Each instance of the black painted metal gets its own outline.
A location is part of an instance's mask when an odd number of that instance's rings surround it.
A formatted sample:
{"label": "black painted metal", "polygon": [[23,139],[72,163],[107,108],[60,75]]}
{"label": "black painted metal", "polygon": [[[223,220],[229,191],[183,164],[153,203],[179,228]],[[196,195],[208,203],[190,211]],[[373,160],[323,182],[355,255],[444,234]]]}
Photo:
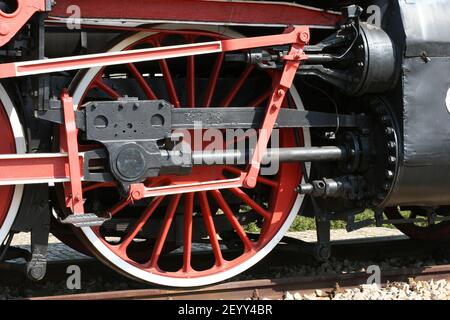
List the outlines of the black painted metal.
{"label": "black painted metal", "polygon": [[431,57],[448,57],[450,50],[450,34],[449,30],[450,22],[450,8],[448,0],[416,0],[414,1],[398,1],[400,8],[406,36],[406,57],[420,57],[424,52]]}
{"label": "black painted metal", "polygon": [[[168,133],[168,129],[174,130],[181,129],[194,129],[200,126],[204,129],[260,129],[266,110],[259,108],[252,108],[248,107],[238,108],[220,108],[216,107],[208,108],[174,108],[164,101],[150,101],[130,99],[121,101],[113,101],[90,103],[81,111],[76,111],[76,119],[77,127],[83,131],[90,130],[93,135],[99,134],[113,136],[115,140],[120,137],[124,139],[141,139],[143,131],[145,136],[151,133],[153,126],[148,126],[146,121],[144,126],[142,120],[151,121],[152,117],[159,114],[171,122],[163,127],[161,132]],[[333,128],[337,126],[344,128],[349,127],[359,127],[365,125],[369,119],[362,115],[351,115],[289,109],[281,109],[274,128]],[[36,118],[63,125],[63,117],[60,100],[51,100],[49,110],[36,112]],[[105,128],[105,119],[112,118],[116,123],[108,123],[110,128]],[[102,116],[103,121],[95,124],[96,118]],[[141,127],[138,135],[134,134],[135,127]],[[125,107],[122,113],[116,112],[120,106]],[[156,111],[163,104],[162,113]],[[120,127],[125,130],[125,135],[118,128]],[[129,132],[129,123],[134,128]],[[138,112],[135,105],[139,106]],[[98,137],[90,137],[94,140]],[[116,128],[111,127],[117,124]],[[131,133],[131,138],[127,133]]]}
{"label": "black painted metal", "polygon": [[[301,76],[312,76],[317,77],[337,87],[350,96],[359,96],[370,93],[382,93],[390,89],[395,85],[398,74],[398,60],[395,45],[387,33],[379,27],[368,24],[352,21],[346,24],[335,34],[326,39],[320,44],[308,48],[316,53],[311,55],[311,60],[302,66],[297,73]],[[322,53],[332,51],[332,55]],[[341,48],[344,41],[345,47]]]}
{"label": "black painted metal", "polygon": [[409,205],[445,205],[450,203],[450,112],[446,101],[450,86],[450,36],[446,30],[450,30],[450,8],[446,0],[431,0],[429,1],[399,1],[399,10],[403,24],[404,34],[402,38],[397,30],[393,30],[395,23],[388,23],[390,34],[396,34],[396,42],[398,46],[405,48],[402,64],[402,81],[396,92],[391,94],[389,98],[396,106],[402,126],[403,132],[400,168],[394,189],[386,206]]}

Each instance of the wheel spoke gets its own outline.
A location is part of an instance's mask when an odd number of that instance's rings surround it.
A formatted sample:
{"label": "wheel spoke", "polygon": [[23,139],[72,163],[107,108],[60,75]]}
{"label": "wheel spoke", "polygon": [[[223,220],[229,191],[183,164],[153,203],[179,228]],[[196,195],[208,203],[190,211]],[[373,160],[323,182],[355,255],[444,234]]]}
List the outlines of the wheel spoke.
{"label": "wheel spoke", "polygon": [[157,239],[152,255],[151,259],[149,264],[150,268],[156,268],[157,264],[165,243],[168,234],[173,221],[174,216],[176,212],[181,196],[180,194],[174,196],[171,200],[167,210],[167,213],[164,219],[163,224]]}
{"label": "wheel spoke", "polygon": [[108,213],[112,216],[116,215],[119,212],[129,205],[132,201],[131,199],[124,199],[108,210]]}
{"label": "wheel spoke", "polygon": [[144,212],[136,222],[129,230],[123,239],[120,245],[119,246],[119,250],[123,252],[124,252],[129,245],[133,240],[154,212],[164,198],[165,197],[158,197],[154,199],[153,199]]}
{"label": "wheel spoke", "polygon": [[156,95],[148,83],[139,71],[134,64],[131,63],[127,65],[132,74],[143,90],[149,100],[157,100],[157,96]]}
{"label": "wheel spoke", "polygon": [[278,182],[267,178],[262,176],[258,176],[257,181],[259,183],[269,186],[273,188],[277,188],[279,186]]}
{"label": "wheel spoke", "polygon": [[263,216],[266,219],[270,219],[271,215],[267,210],[263,208],[253,200],[243,191],[239,188],[231,188],[230,190],[232,193],[243,201],[259,214]]}
{"label": "wheel spoke", "polygon": [[190,193],[186,195],[184,205],[184,238],[183,261],[183,272],[187,273],[192,271],[191,263],[192,245],[192,237],[193,221],[194,199],[194,193]]}
{"label": "wheel spoke", "polygon": [[207,108],[211,106],[212,99],[214,95],[216,88],[220,72],[223,62],[225,54],[224,53],[220,53],[217,58],[211,74],[206,92],[203,103],[203,106]]}
{"label": "wheel spoke", "polygon": [[109,96],[114,99],[117,100],[122,97],[122,96],[104,82],[101,78],[96,78],[98,79],[95,79],[93,84],[98,88],[103,91]]}
{"label": "wheel spoke", "polygon": [[101,183],[96,183],[83,187],[83,193],[84,193],[95,190],[101,188],[115,188],[116,186],[116,184],[115,183],[107,182],[99,182]]}
{"label": "wheel spoke", "polygon": [[161,60],[160,63],[160,67],[161,67],[164,78],[168,92],[171,102],[174,106],[178,108],[181,106],[178,98],[173,80],[166,60]]}
{"label": "wheel spoke", "polygon": [[260,105],[265,101],[269,99],[273,92],[274,91],[270,90],[261,95],[250,103],[249,106],[250,107],[254,108],[259,106]]}
{"label": "wheel spoke", "polygon": [[234,229],[239,237],[242,241],[245,247],[246,251],[251,250],[253,246],[253,244],[248,237],[245,231],[242,227],[238,220],[234,215],[232,211],[226,202],[219,190],[214,190],[210,192],[222,210]]}
{"label": "wheel spoke", "polygon": [[194,108],[196,103],[195,90],[196,90],[195,81],[196,83],[195,72],[195,56],[191,56],[187,58],[187,75],[186,79],[187,83],[187,107]]}
{"label": "wheel spoke", "polygon": [[[167,62],[166,59],[161,59],[159,62],[161,70],[163,74],[167,90],[172,104],[178,109],[181,105],[178,98],[176,90],[170,70]],[[159,41],[156,41],[155,44],[157,47],[161,46]]]}
{"label": "wheel spoke", "polygon": [[217,267],[223,265],[224,261],[217,236],[211,211],[209,205],[206,192],[198,192],[199,199],[202,215],[209,237],[210,242],[212,247]]}
{"label": "wheel spoke", "polygon": [[[278,182],[267,178],[262,176],[258,176],[257,181],[257,182],[268,186],[274,188],[278,187]],[[231,166],[227,166],[223,168],[225,169],[224,170],[237,175],[240,176],[243,172],[243,171],[237,168]]]}
{"label": "wheel spoke", "polygon": [[222,102],[220,105],[223,107],[229,107],[232,102],[242,87],[252,71],[253,71],[254,67],[253,65],[248,65],[241,75],[240,76],[240,77],[233,87],[228,95]]}

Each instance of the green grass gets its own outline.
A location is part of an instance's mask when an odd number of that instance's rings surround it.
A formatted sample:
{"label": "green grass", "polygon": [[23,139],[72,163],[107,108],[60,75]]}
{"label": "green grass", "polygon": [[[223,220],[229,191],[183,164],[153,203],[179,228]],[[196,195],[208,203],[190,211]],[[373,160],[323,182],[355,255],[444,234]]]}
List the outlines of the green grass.
{"label": "green grass", "polygon": [[[294,221],[289,231],[294,232],[306,231],[311,230],[316,230],[315,219],[303,216],[297,216]],[[362,213],[358,214],[355,218],[355,222],[358,222],[370,219],[374,219],[374,214],[372,210],[367,210]],[[346,229],[346,221],[331,221],[331,230],[342,229]],[[259,233],[260,229],[256,223],[250,223],[243,228],[248,232],[253,233]],[[383,225],[383,227],[391,228],[395,229],[395,226],[391,225]]]}
{"label": "green grass", "polygon": [[[295,232],[311,230],[316,230],[315,222],[314,218],[310,218],[302,216],[297,216],[295,220],[290,229],[290,231]],[[372,210],[367,210],[362,213],[357,215],[354,222],[358,222],[370,219],[374,219],[374,214]],[[346,229],[346,221],[331,221],[331,229],[335,230],[336,229]],[[392,225],[386,225],[383,227],[396,228]]]}

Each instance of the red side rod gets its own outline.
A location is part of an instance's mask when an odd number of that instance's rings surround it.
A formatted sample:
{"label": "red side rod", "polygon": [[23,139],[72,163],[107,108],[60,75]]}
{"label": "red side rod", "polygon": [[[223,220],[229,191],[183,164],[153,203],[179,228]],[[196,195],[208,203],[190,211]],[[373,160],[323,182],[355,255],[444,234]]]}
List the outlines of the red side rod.
{"label": "red side rod", "polygon": [[225,52],[270,46],[287,45],[297,42],[301,34],[309,38],[309,29],[306,27],[298,27],[294,28],[290,28],[288,32],[283,34],[218,41],[163,47],[96,54],[41,60],[0,64],[0,78],[5,78],[26,76],[81,69],[99,67],[132,63],[136,62],[149,61],[207,54]]}
{"label": "red side rod", "polygon": [[63,92],[61,99],[63,107],[64,119],[64,124],[62,128],[62,147],[68,154],[68,158],[70,181],[65,189],[66,193],[66,203],[67,207],[71,208],[74,214],[83,214],[84,212],[82,189],[82,185],[81,178],[82,180],[80,163],[78,154],[78,130],[76,126],[75,113],[73,100],[67,92]]}

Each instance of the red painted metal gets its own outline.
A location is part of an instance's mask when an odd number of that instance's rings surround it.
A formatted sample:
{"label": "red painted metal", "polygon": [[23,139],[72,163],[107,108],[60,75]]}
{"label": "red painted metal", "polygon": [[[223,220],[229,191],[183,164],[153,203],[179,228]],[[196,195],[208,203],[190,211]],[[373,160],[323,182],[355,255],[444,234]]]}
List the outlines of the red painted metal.
{"label": "red painted metal", "polygon": [[111,217],[113,217],[122,210],[132,203],[132,200],[130,199],[125,199],[118,203],[108,210],[108,214],[109,213]]}
{"label": "red painted metal", "polygon": [[[309,40],[309,29],[305,27],[288,28],[286,33],[281,34],[249,38],[235,39],[183,45],[123,51],[51,59],[0,64],[0,78],[6,78],[50,73],[96,67],[102,67],[114,65],[127,64],[135,62],[160,60],[163,74],[170,74],[167,64],[166,59],[232,51],[242,50],[261,47],[283,45],[302,42],[301,36]],[[169,85],[169,93],[171,93],[172,102],[176,107],[178,99],[174,99],[176,94]]]}
{"label": "red painted metal", "polygon": [[226,54],[223,53],[219,54],[217,58],[211,74],[206,92],[203,103],[204,108],[205,107],[210,107],[212,101],[213,95],[216,89],[217,83],[222,65],[224,60],[225,55]]}
{"label": "red painted metal", "polygon": [[244,202],[252,208],[257,213],[264,217],[266,219],[270,219],[271,215],[269,212],[258,204],[252,199],[244,191],[239,188],[233,188],[229,190],[233,193],[233,194]]}
{"label": "red painted metal", "polygon": [[214,222],[209,204],[207,197],[206,192],[198,192],[199,199],[202,216],[209,238],[210,244],[211,244],[215,259],[215,266],[220,267],[226,263],[222,255],[215,227]]}
{"label": "red painted metal", "polygon": [[[170,98],[171,103],[177,108],[180,108],[181,106],[172,76],[166,59],[161,59],[159,63],[161,71],[164,77],[165,84]],[[160,45],[159,41],[156,40],[155,44],[158,48]]]}
{"label": "red painted metal", "polygon": [[254,245],[248,237],[245,230],[244,230],[236,217],[219,190],[214,190],[210,192],[213,197],[218,204],[221,209],[224,213],[226,217],[229,221],[236,233],[239,237],[243,243],[246,251],[252,250]]}
{"label": "red painted metal", "polygon": [[131,243],[143,227],[153,214],[160,204],[164,199],[164,197],[156,197],[148,206],[145,211],[130,229],[123,239],[121,243],[117,248],[119,250],[124,254],[126,254],[126,250]]}
{"label": "red painted metal", "polygon": [[232,102],[238,93],[241,89],[243,85],[248,78],[250,74],[254,69],[254,65],[248,65],[234,85],[233,87],[226,97],[220,104],[224,107],[229,107]]}
{"label": "red painted metal", "polygon": [[70,183],[66,189],[71,193],[66,194],[66,201],[68,208],[71,208],[74,214],[84,214],[83,195],[81,177],[82,179],[78,149],[78,131],[76,125],[75,114],[73,100],[68,94],[67,92],[63,92],[61,99],[63,107],[64,117],[64,131],[66,140],[64,144],[68,153],[68,158],[70,179]]}
{"label": "red painted metal", "polygon": [[244,186],[248,188],[253,188],[257,185],[257,180],[260,170],[260,166],[267,148],[271,136],[283,102],[289,89],[291,88],[297,71],[300,65],[301,61],[308,59],[303,50],[304,46],[309,40],[309,33],[306,31],[300,31],[298,34],[298,43],[293,44],[291,49],[289,55],[284,57],[286,63],[278,85],[275,89],[272,95],[258,140],[248,171],[247,175],[244,181]]}
{"label": "red painted metal", "polygon": [[0,77],[3,78],[33,75],[72,70],[77,70],[85,68],[102,67],[145,61],[151,61],[163,59],[167,59],[185,56],[213,53],[221,51],[221,42],[209,42],[205,43],[177,46],[153,48],[97,54],[42,60],[2,64],[1,67]]}
{"label": "red painted metal", "polygon": [[242,186],[246,176],[247,175],[243,172],[240,177],[233,179],[216,180],[214,181],[206,180],[207,182],[197,182],[176,184],[168,186],[148,188],[143,184],[132,184],[130,187],[130,197],[134,200],[140,200],[144,198],[180,194],[207,191],[219,189],[226,189],[240,187]]}
{"label": "red painted metal", "polygon": [[[68,181],[70,178],[69,164],[66,154],[61,154],[55,153],[53,154],[30,154],[22,155],[18,154],[4,155],[0,156],[0,185],[11,185],[23,183],[32,184],[44,183],[58,181]],[[77,158],[80,168],[82,167],[83,159],[82,155],[78,155]]]}
{"label": "red painted metal", "polygon": [[177,209],[180,201],[181,195],[177,195],[172,198],[168,207],[166,215],[164,219],[162,227],[157,238],[155,246],[150,260],[148,264],[150,268],[158,268],[158,261],[160,257],[168,235],[171,226]]}
{"label": "red painted metal", "polygon": [[100,78],[94,79],[93,86],[98,88],[104,92],[109,96],[114,99],[118,100],[122,96],[102,81],[104,80]]}
{"label": "red painted metal", "polygon": [[[10,123],[9,116],[1,102],[0,103],[0,154],[13,154],[17,152],[16,147],[16,142],[14,134],[12,127]],[[1,228],[6,219],[12,203],[14,194],[15,188],[14,186],[0,186],[0,228]],[[1,161],[0,164],[0,175],[6,171],[11,170],[7,167],[2,168]]]}
{"label": "red painted metal", "polygon": [[157,100],[157,96],[156,95],[145,79],[142,75],[138,70],[134,64],[128,64],[128,67],[136,80],[139,84],[145,93],[148,99],[153,100]]}
{"label": "red painted metal", "polygon": [[[183,193],[201,192],[222,189],[228,189],[239,188],[243,186],[247,188],[254,188],[258,182],[258,178],[261,164],[269,142],[280,110],[287,93],[291,87],[297,71],[302,61],[308,58],[303,50],[306,43],[308,43],[310,38],[309,29],[305,27],[299,27],[286,30],[282,35],[230,40],[225,40],[221,42],[223,51],[235,51],[244,48],[246,49],[256,47],[267,46],[266,41],[272,43],[280,41],[279,36],[285,36],[292,41],[292,46],[288,55],[284,57],[286,63],[283,71],[279,76],[279,80],[275,81],[276,85],[273,91],[263,124],[251,162],[246,172],[241,172],[239,178],[215,181],[190,183],[167,187],[148,188],[143,184],[134,184],[130,186],[129,197],[135,200],[139,200],[143,198],[178,194]],[[228,106],[244,82],[239,80],[223,103],[224,106]],[[240,77],[246,80],[251,69],[247,68]]]}
{"label": "red painted metal", "polygon": [[184,210],[184,226],[183,231],[184,229],[183,241],[184,245],[183,256],[183,269],[182,269],[184,273],[189,273],[193,271],[191,266],[192,250],[192,241],[193,223],[194,201],[194,193],[189,193],[185,195]]}
{"label": "red painted metal", "polygon": [[12,13],[6,13],[0,10],[0,46],[2,46],[9,42],[16,34],[30,19],[34,14],[38,12],[42,12],[46,11],[46,0],[17,0],[17,9]]}
{"label": "red painted metal", "polygon": [[70,18],[70,13],[66,12],[69,6],[76,5],[80,7],[83,19],[99,19],[140,20],[176,22],[180,21],[199,22],[221,24],[277,25],[281,26],[298,25],[335,27],[341,20],[340,14],[312,8],[286,2],[244,1],[190,0],[129,0],[125,3],[121,1],[101,0],[59,0],[49,16],[54,19],[63,18]]}
{"label": "red painted metal", "polygon": [[[194,108],[196,104],[196,94],[195,96],[196,90],[195,60],[195,56],[191,56],[187,58],[187,75],[186,79],[187,97],[187,107]],[[194,43],[195,39],[194,37],[189,37],[190,43]]]}

